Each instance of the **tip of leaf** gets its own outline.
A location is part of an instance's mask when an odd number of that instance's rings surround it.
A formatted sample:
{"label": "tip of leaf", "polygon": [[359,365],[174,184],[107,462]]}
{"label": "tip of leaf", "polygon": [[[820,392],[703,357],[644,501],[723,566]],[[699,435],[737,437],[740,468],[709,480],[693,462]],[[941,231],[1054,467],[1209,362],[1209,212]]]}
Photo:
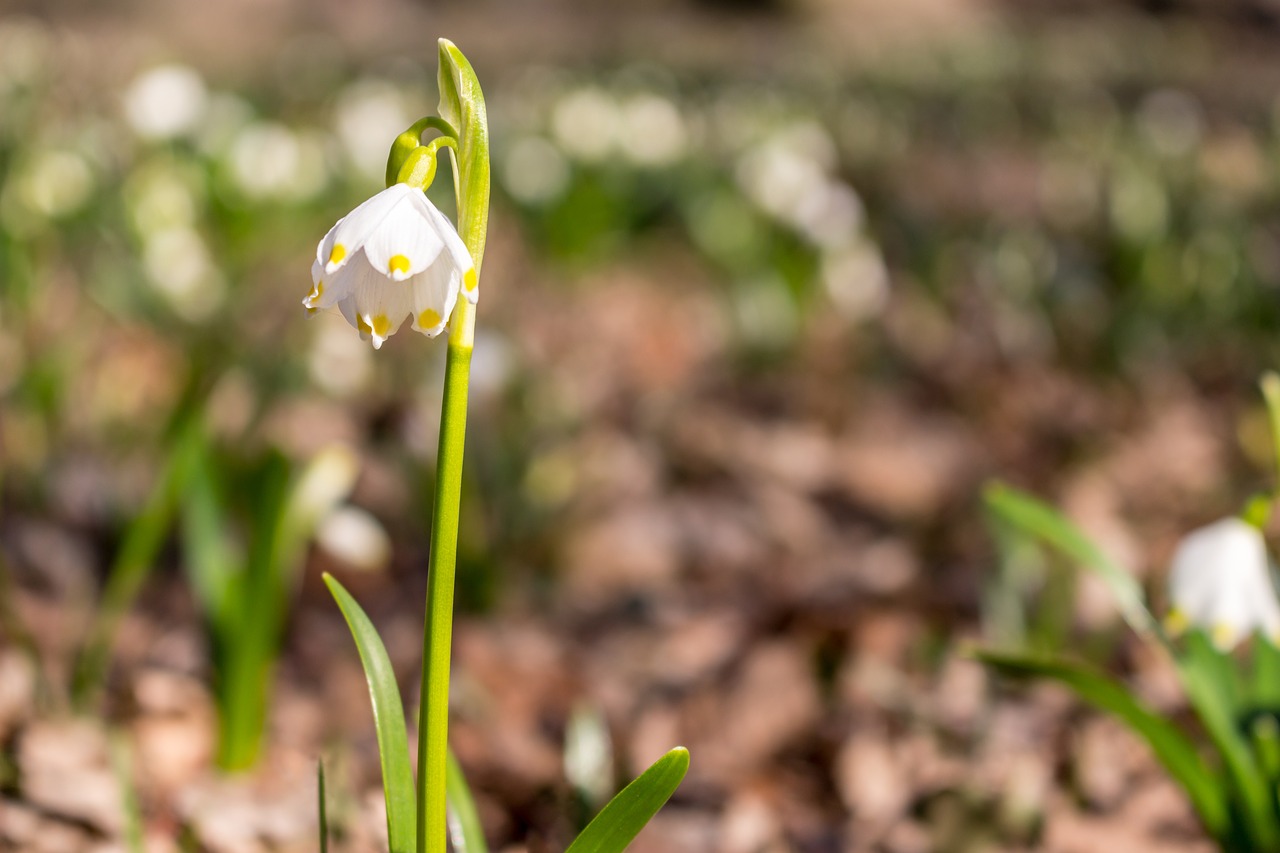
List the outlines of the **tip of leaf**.
{"label": "tip of leaf", "polygon": [[322,580],[335,598],[340,598],[340,593],[345,593],[345,589],[337,579],[330,573],[326,571],[322,573]]}
{"label": "tip of leaf", "polygon": [[677,746],[668,751],[658,763],[664,763],[670,766],[674,769],[678,768],[679,776],[682,779],[689,769],[690,763],[690,751],[685,747],[681,746]]}
{"label": "tip of leaf", "polygon": [[1008,487],[1002,480],[996,479],[991,479],[984,483],[982,489],[982,496],[984,501],[989,502],[996,499],[1000,496],[1008,491]]}

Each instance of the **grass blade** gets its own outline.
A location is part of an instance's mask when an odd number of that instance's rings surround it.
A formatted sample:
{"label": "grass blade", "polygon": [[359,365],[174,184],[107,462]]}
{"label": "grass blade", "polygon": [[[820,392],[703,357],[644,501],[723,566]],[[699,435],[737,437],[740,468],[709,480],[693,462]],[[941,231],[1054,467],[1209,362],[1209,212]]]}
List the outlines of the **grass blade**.
{"label": "grass blade", "polygon": [[984,491],[984,503],[993,516],[1028,535],[1041,539],[1094,572],[1107,584],[1125,620],[1134,631],[1145,638],[1164,639],[1158,624],[1147,608],[1142,588],[1133,576],[1113,561],[1073,524],[1051,506],[1004,484],[992,482]]}
{"label": "grass blade", "polygon": [[177,497],[182,491],[191,458],[205,444],[199,408],[185,414],[185,419],[178,427],[161,475],[142,510],[127,527],[119,550],[109,572],[101,603],[78,660],[72,682],[72,702],[83,710],[91,701],[102,681],[110,654],[115,633],[120,621],[131,606],[151,570],[172,521]]}
{"label": "grass blade", "polygon": [[318,781],[317,785],[318,811],[319,846],[320,853],[328,853],[329,836],[327,814],[326,780],[323,760],[319,760],[318,765]]}
{"label": "grass blade", "polygon": [[565,853],[621,853],[672,795],[683,779],[689,767],[689,754],[686,748],[678,747],[668,752],[614,797],[588,825]]}
{"label": "grass blade", "polygon": [[461,767],[451,750],[447,756],[446,775],[446,784],[449,809],[449,833],[454,853],[489,853],[473,798]]}
{"label": "grass blade", "polygon": [[123,836],[124,846],[128,853],[145,853],[143,821],[136,788],[133,779],[132,757],[129,746],[123,734],[117,732],[112,734],[109,741],[112,770],[121,791],[121,803],[124,819]]}
{"label": "grass blade", "polygon": [[411,765],[403,706],[393,670],[385,648],[372,623],[356,601],[335,578],[326,573],[324,579],[346,620],[357,646],[369,686],[381,760],[386,807],[390,853],[413,853],[416,842],[416,797],[414,777]]}
{"label": "grass blade", "polygon": [[1187,793],[1206,830],[1216,838],[1223,839],[1230,828],[1224,786],[1221,777],[1207,767],[1188,738],[1167,719],[1149,710],[1132,697],[1122,684],[1080,665],[1059,659],[1044,659],[984,650],[978,650],[975,657],[1006,675],[1022,678],[1049,678],[1065,685],[1090,704],[1117,717],[1149,744],[1158,760]]}

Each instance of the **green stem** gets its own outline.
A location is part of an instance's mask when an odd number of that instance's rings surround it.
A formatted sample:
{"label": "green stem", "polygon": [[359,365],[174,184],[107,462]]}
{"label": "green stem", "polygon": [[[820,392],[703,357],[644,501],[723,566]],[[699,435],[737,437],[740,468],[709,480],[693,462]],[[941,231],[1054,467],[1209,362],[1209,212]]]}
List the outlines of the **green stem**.
{"label": "green stem", "polygon": [[[470,340],[456,340],[452,333],[449,342],[440,429],[428,583],[421,698],[419,712],[418,853],[446,853],[446,781],[448,746],[449,687],[453,604],[469,376],[472,347]],[[454,327],[470,326],[472,313],[465,309],[454,312]],[[460,299],[459,309],[468,303]]]}

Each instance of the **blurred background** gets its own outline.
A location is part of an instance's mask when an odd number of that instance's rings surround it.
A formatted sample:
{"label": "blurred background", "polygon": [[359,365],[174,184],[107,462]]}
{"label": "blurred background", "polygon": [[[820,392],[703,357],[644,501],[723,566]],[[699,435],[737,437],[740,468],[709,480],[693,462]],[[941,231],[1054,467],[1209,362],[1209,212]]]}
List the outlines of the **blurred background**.
{"label": "blurred background", "polygon": [[[486,91],[494,149],[494,209],[480,303],[461,539],[452,736],[495,850],[558,851],[616,787],[675,743],[692,749],[692,772],[634,851],[773,851],[1207,850],[1188,807],[1137,739],[1056,689],[999,683],[964,654],[970,643],[1006,641],[1065,647],[1126,677],[1144,700],[1174,717],[1184,711],[1172,674],[1125,633],[1103,590],[1053,565],[1026,581],[1003,570],[980,508],[981,484],[998,475],[1055,501],[1161,598],[1165,561],[1181,531],[1237,510],[1248,493],[1270,485],[1270,443],[1256,378],[1280,360],[1280,6],[1267,0],[1052,3],[985,0],[496,0],[6,2],[0,10],[0,550],[5,638],[0,650],[0,849],[41,851],[122,850],[122,795],[134,790],[153,850],[315,850],[314,760],[326,758],[337,850],[378,850],[382,822],[376,746],[361,664],[319,573],[335,572],[379,624],[407,694],[416,684],[443,349],[405,330],[375,354],[336,313],[305,318],[313,246],[336,219],[379,188],[391,138],[435,106],[436,37],[449,36],[468,54]],[[119,626],[95,714],[68,716],[64,689],[118,553],[170,460],[174,423],[197,401],[230,505],[257,506],[260,458],[293,470],[336,441],[357,451],[355,491],[320,522],[285,608],[262,759],[248,774],[215,773],[218,659],[178,535],[167,529]],[[112,770],[109,729],[130,746],[132,774]],[[447,174],[431,194],[452,211]]]}

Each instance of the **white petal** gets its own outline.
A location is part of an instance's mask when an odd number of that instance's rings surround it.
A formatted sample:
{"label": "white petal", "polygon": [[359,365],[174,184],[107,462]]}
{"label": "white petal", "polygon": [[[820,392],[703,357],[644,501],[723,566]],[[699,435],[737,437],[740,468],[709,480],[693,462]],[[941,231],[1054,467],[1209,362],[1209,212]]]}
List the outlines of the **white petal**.
{"label": "white petal", "polygon": [[426,200],[421,190],[414,189],[390,210],[376,230],[370,234],[364,245],[365,253],[372,267],[398,281],[403,281],[421,272],[434,263],[444,247],[444,243],[435,223],[423,213],[417,200]]}
{"label": "white petal", "polygon": [[1175,608],[1193,624],[1208,630],[1220,647],[1228,648],[1257,628],[1272,636],[1280,632],[1280,609],[1267,560],[1265,544],[1258,530],[1239,519],[1230,518],[1194,531],[1183,539],[1174,556],[1169,579],[1170,598]]}
{"label": "white petal", "polygon": [[443,257],[434,265],[413,279],[414,296],[413,329],[431,337],[436,336],[446,327],[457,300],[459,287],[458,276]]}
{"label": "white petal", "polygon": [[462,291],[470,303],[475,304],[478,299],[478,282],[473,259],[468,249],[451,221],[423,195],[419,201],[416,197],[414,201],[434,224],[437,231],[441,236],[459,274]]}
{"label": "white petal", "polygon": [[361,326],[358,320],[355,305],[355,301],[354,296],[348,296],[337,303],[337,307],[342,315],[352,327],[358,330],[363,340],[369,340],[370,336]]}
{"label": "white petal", "polygon": [[362,248],[370,234],[374,233],[392,210],[414,190],[406,185],[396,184],[365,201],[337,223],[319,244],[317,250],[317,259],[325,265],[326,272],[333,273]]}
{"label": "white petal", "polygon": [[362,255],[351,263],[344,264],[331,275],[324,272],[318,261],[313,264],[313,289],[302,302],[309,310],[315,310],[328,308],[347,298],[355,289],[360,280],[375,274]]}
{"label": "white petal", "polygon": [[399,328],[406,316],[411,314],[414,306],[413,287],[410,282],[394,282],[364,263],[355,269],[360,272],[355,278],[350,298],[354,301],[357,328],[369,334],[375,347],[379,348],[384,341]]}

